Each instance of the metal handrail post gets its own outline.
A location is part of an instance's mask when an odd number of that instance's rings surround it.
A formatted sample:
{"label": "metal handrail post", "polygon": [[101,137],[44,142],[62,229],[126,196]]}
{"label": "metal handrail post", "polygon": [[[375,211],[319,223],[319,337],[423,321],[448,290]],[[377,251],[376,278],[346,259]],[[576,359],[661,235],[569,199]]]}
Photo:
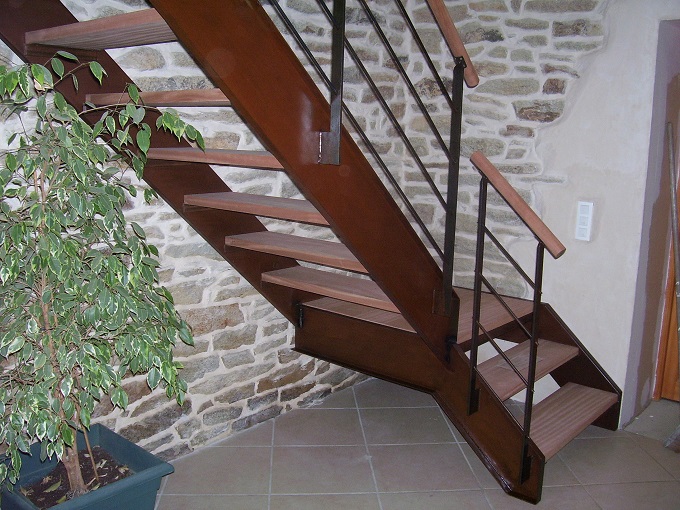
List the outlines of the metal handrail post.
{"label": "metal handrail post", "polygon": [[488,180],[483,175],[480,182],[477,238],[475,270],[473,301],[472,333],[470,355],[470,368],[468,402],[468,414],[472,414],[478,410],[479,400],[479,393],[476,386],[477,378],[477,361],[479,342],[479,329],[481,310],[482,277],[483,275],[484,253],[485,229],[487,194]]}
{"label": "metal handrail post", "polygon": [[545,246],[540,240],[537,247],[535,271],[532,324],[530,352],[528,370],[528,383],[526,392],[524,416],[524,434],[521,467],[520,479],[521,483],[530,477],[529,469],[531,464],[528,453],[531,428],[531,423],[536,373],[536,364],[538,344],[539,340],[538,336],[539,330],[539,315],[542,296],[542,286]]}
{"label": "metal handrail post", "polygon": [[460,166],[461,138],[462,134],[462,111],[464,70],[466,66],[465,61],[462,57],[456,57],[453,75],[453,83],[452,87],[453,99],[451,113],[449,160],[446,206],[443,272],[443,299],[446,315],[452,314],[454,259],[458,194]]}

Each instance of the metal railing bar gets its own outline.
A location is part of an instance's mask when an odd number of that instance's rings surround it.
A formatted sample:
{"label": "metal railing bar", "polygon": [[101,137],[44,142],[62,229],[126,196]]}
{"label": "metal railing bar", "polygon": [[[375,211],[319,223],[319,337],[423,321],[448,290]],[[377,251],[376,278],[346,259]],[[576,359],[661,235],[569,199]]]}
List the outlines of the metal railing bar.
{"label": "metal railing bar", "polygon": [[505,309],[509,313],[524,332],[528,338],[531,338],[531,334],[522,323],[515,313],[491,284],[483,275],[479,275],[481,279],[484,284]]}
{"label": "metal railing bar", "polygon": [[482,324],[478,322],[478,326],[482,331],[488,339],[489,343],[493,346],[502,358],[508,363],[510,367],[519,377],[524,385],[528,386],[529,382],[527,380],[519,370],[500,347],[490,333],[484,328]]}
{"label": "metal railing bar", "polygon": [[440,90],[447,101],[450,108],[453,108],[454,104],[453,100],[446,87],[427,50],[418,32],[401,0],[395,0],[396,3],[408,27],[414,42],[416,43],[433,77],[437,83]]}
{"label": "metal railing bar", "polygon": [[[359,124],[357,120],[343,101],[343,110],[347,119],[360,137],[375,159],[384,174],[397,193],[412,217],[422,231],[423,234],[441,259],[443,259],[444,253],[418,214],[414,207],[389,170],[385,162],[380,156],[368,137]],[[306,44],[290,19],[283,10],[276,0],[269,0],[270,3],[303,53],[319,77],[330,90],[331,85],[331,81],[309,48]]]}
{"label": "metal railing bar", "polygon": [[[364,65],[348,39],[345,37],[345,42],[346,48],[356,66],[360,71],[366,82],[396,131],[428,184],[431,190],[444,209],[446,208],[446,203],[443,197],[409,139],[405,133],[399,122]],[[322,0],[317,0],[317,2],[328,19],[332,21],[332,14]]]}
{"label": "metal railing bar", "polygon": [[501,252],[505,257],[513,266],[518,273],[522,276],[532,289],[534,289],[535,285],[533,281],[526,273],[517,262],[509,253],[500,242],[489,229],[485,225],[485,233],[494,244]]}
{"label": "metal railing bar", "polygon": [[449,148],[441,135],[409,76],[408,75],[390,42],[381,27],[372,10],[370,9],[365,0],[357,0],[363,9],[377,34],[384,46],[411,94],[436,139],[447,158],[450,158]]}

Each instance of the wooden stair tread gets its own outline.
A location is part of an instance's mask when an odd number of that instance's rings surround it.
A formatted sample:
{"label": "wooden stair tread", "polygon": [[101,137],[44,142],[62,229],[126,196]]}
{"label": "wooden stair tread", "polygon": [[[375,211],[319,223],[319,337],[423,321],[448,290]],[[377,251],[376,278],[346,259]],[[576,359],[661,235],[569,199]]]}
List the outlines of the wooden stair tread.
{"label": "wooden stair tread", "polygon": [[[155,107],[226,107],[231,106],[231,102],[220,89],[213,88],[211,89],[175,90],[167,91],[160,91],[140,92],[140,98],[142,103],[148,106]],[[90,94],[86,95],[86,101],[97,106],[124,104],[130,101],[129,95],[125,93],[103,93],[101,94]]]}
{"label": "wooden stair tread", "polygon": [[33,31],[25,33],[25,41],[27,45],[36,44],[88,50],[100,50],[176,41],[176,37],[165,21],[155,9],[144,9],[138,11]]}
{"label": "wooden stair tread", "polygon": [[184,200],[184,205],[219,209],[261,216],[324,226],[328,226],[328,221],[307,201],[301,200],[233,192],[212,193],[185,195]]}
{"label": "wooden stair tread", "polygon": [[219,149],[207,149],[203,150],[199,148],[187,147],[176,147],[171,148],[150,148],[147,155],[148,159],[155,160],[205,163],[228,166],[281,170],[283,168],[279,161],[270,153],[265,151],[254,151]]}
{"label": "wooden stair tread", "polygon": [[309,268],[300,266],[262,273],[262,281],[280,285],[312,293],[379,309],[399,313],[397,308],[373,281]]}
{"label": "wooden stair tread", "polygon": [[292,258],[299,260],[331,267],[362,273],[366,273],[366,270],[346,246],[341,243],[307,238],[303,237],[267,231],[262,231],[226,237],[225,244],[228,246],[273,254]]}
{"label": "wooden stair tread", "polygon": [[[501,400],[505,400],[526,387],[520,378],[501,356],[497,356],[479,364],[478,370],[485,380],[491,387]],[[578,347],[539,339],[536,368],[536,381],[579,354]],[[524,377],[528,379],[528,366],[531,341],[525,341],[504,352]]]}
{"label": "wooden stair tread", "polygon": [[415,333],[415,331],[401,314],[389,311],[374,308],[326,297],[315,300],[303,303],[305,307],[328,312],[363,321],[405,331],[411,333]]}
{"label": "wooden stair tread", "polygon": [[[480,320],[485,329],[490,332],[509,323],[513,322],[513,318],[496,298],[491,293],[483,292],[481,303],[481,313]],[[471,339],[472,329],[472,318],[474,295],[473,290],[457,287],[453,288],[460,299],[460,309],[458,335],[458,343],[461,344],[467,342]],[[530,315],[533,311],[533,301],[509,297],[504,297],[508,305],[518,318],[524,318]]]}
{"label": "wooden stair tread", "polygon": [[548,460],[608,409],[618,401],[617,394],[569,382],[544,400],[534,406],[532,413],[531,431],[530,435],[532,439]]}

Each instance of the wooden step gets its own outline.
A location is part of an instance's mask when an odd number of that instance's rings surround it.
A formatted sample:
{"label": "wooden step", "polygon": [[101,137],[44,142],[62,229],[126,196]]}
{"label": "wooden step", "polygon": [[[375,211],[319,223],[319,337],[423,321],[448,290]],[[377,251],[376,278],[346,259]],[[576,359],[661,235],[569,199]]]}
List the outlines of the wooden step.
{"label": "wooden step", "polygon": [[[498,355],[478,365],[478,370],[501,400],[505,400],[525,388],[524,383],[502,356]],[[578,355],[579,351],[578,347],[539,339],[536,368],[536,380],[541,378],[567,361]],[[530,348],[530,342],[526,341],[513,347],[505,352],[506,355],[525,378],[528,378],[528,371]]]}
{"label": "wooden step", "polygon": [[149,160],[155,160],[189,162],[204,163],[228,166],[280,170],[283,168],[277,159],[272,155],[265,151],[253,151],[218,149],[209,149],[203,150],[198,148],[186,147],[179,147],[175,148],[153,148],[149,149],[147,156]]}
{"label": "wooden step", "polygon": [[396,329],[411,333],[415,333],[415,331],[401,314],[352,303],[331,298],[324,297],[317,300],[309,301],[304,303],[304,307],[311,308],[332,313],[350,318],[355,319]]}
{"label": "wooden step", "polygon": [[617,394],[572,383],[568,383],[534,407],[532,414],[531,431],[530,436],[545,456],[547,460],[553,456],[569,442],[618,401]]}
{"label": "wooden step", "polygon": [[[513,325],[514,319],[492,293],[483,292],[481,302],[481,315],[480,320],[486,330],[490,332],[501,331],[506,325]],[[454,289],[460,300],[459,333],[458,344],[467,348],[472,335],[472,317],[474,292],[470,289],[455,287]],[[526,319],[530,317],[533,311],[533,301],[509,297],[504,297],[507,304],[516,316],[521,319]]]}
{"label": "wooden step", "polygon": [[28,32],[24,36],[27,45],[37,44],[88,50],[100,50],[176,41],[176,36],[155,9],[145,9],[128,13],[65,25]]}
{"label": "wooden step", "polygon": [[322,226],[328,226],[328,222],[310,203],[304,200],[291,199],[233,192],[220,192],[203,194],[185,195],[184,200],[185,206],[193,206],[211,208],[238,212],[260,216],[299,222]]}
{"label": "wooden step", "polygon": [[[162,91],[140,92],[140,98],[142,103],[147,106],[154,107],[227,107],[231,106],[231,102],[220,89],[211,89],[176,90],[168,91]],[[86,102],[99,106],[126,104],[131,100],[128,94],[124,93],[104,93],[102,94],[90,94],[86,95]]]}
{"label": "wooden step", "polygon": [[396,307],[373,281],[309,268],[300,266],[262,273],[262,281],[292,288],[365,306],[398,313],[398,309]]}
{"label": "wooden step", "polygon": [[288,257],[307,262],[361,273],[368,272],[344,244],[267,231],[263,231],[226,237],[225,244],[229,246]]}

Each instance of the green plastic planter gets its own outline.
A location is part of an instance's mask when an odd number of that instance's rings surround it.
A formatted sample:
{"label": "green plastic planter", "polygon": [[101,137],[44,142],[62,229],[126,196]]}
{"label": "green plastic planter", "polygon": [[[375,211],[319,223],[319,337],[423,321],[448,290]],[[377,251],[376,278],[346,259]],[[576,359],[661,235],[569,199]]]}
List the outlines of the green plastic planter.
{"label": "green plastic planter", "polygon": [[[142,448],[97,423],[90,428],[89,437],[91,445],[102,447],[119,462],[128,466],[134,474],[79,497],[54,506],[54,510],[82,510],[86,509],[107,510],[134,509],[139,510],[154,510],[156,496],[162,477],[173,472],[174,468],[168,463],[157,458]],[[12,492],[3,488],[1,506],[2,510],[36,510],[36,507],[17,489],[23,485],[29,484],[47,475],[57,464],[56,459],[40,462],[40,444],[34,444],[31,448],[32,455],[23,457],[19,482]],[[83,434],[78,433],[78,448],[85,448]]]}

